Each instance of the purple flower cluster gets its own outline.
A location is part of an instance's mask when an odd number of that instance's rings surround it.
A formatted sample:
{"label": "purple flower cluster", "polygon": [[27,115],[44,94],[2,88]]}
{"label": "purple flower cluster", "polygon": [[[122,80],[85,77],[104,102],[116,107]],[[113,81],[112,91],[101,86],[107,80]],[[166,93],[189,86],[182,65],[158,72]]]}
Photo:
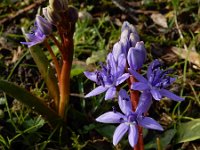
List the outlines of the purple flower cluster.
{"label": "purple flower cluster", "polygon": [[[104,92],[106,92],[105,96],[105,100],[114,99],[118,94],[118,104],[123,114],[115,110],[105,113],[97,118],[96,121],[104,123],[118,123],[119,125],[116,129],[113,136],[113,143],[115,146],[119,142],[126,132],[128,132],[128,139],[131,146],[133,147],[137,144],[138,138],[138,125],[145,128],[158,130],[162,131],[163,129],[160,124],[153,119],[144,115],[149,109],[152,103],[152,99],[159,100],[164,96],[176,101],[180,101],[185,100],[180,97],[165,89],[173,83],[176,79],[168,75],[172,72],[170,69],[166,70],[162,69],[162,63],[158,60],[153,61],[148,68],[147,73],[147,79],[138,73],[145,61],[146,57],[146,50],[144,46],[144,42],[140,40],[139,36],[134,26],[130,24],[127,21],[123,23],[122,27],[120,40],[115,44],[114,44],[112,52],[107,55],[106,64],[101,64],[101,69],[97,70],[93,72],[84,72],[85,76],[89,79],[95,82],[98,86],[84,97],[88,97],[95,96]],[[121,88],[123,83],[127,80],[132,76],[139,81],[134,83],[131,86],[131,90],[137,90],[142,92],[139,99],[139,103],[134,113],[131,102],[126,90]]]}

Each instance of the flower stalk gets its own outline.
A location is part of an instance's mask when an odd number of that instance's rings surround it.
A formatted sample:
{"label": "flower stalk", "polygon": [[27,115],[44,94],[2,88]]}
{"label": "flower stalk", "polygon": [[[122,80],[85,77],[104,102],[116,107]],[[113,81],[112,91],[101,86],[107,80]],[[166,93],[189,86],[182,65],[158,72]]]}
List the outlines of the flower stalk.
{"label": "flower stalk", "polygon": [[59,63],[56,56],[55,55],[51,47],[48,43],[46,39],[44,42],[44,43],[45,46],[48,50],[52,58],[52,60],[55,66],[56,74],[57,72],[58,81],[59,83],[60,75],[61,71]]}
{"label": "flower stalk", "polygon": [[[133,90],[131,89],[131,85],[135,83],[136,82],[138,81],[133,77],[135,76],[130,75],[129,80],[128,78],[128,83],[130,91],[130,98],[133,110],[134,111],[135,111],[138,105],[139,99],[139,91]],[[138,137],[138,142],[134,147],[133,149],[136,150],[144,150],[143,135],[142,131],[142,127],[138,126],[137,125],[138,134],[139,132]]]}
{"label": "flower stalk", "polygon": [[72,64],[73,52],[73,39],[70,37],[68,37],[64,36],[63,51],[65,50],[66,51],[66,49],[68,53],[67,54],[69,55],[66,55],[66,52],[64,53],[63,57],[63,61],[61,73],[60,84],[59,82],[60,94],[59,111],[59,115],[64,119],[66,115],[66,106],[67,106],[69,102],[70,86],[70,73]]}

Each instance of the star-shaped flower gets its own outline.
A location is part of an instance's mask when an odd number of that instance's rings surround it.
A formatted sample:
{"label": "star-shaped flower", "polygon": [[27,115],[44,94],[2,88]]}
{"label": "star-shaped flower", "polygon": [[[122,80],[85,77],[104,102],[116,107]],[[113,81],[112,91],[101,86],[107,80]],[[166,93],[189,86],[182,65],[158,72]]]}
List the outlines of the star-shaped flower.
{"label": "star-shaped flower", "polygon": [[97,95],[106,91],[105,100],[111,99],[114,98],[117,90],[116,87],[120,85],[123,82],[129,77],[129,73],[124,73],[125,68],[126,64],[126,59],[124,54],[120,54],[116,59],[112,53],[109,53],[107,57],[107,64],[105,65],[102,64],[101,66],[101,70],[100,71],[90,72],[84,72],[85,76],[91,80],[97,83],[99,86],[86,95],[85,97],[89,97]]}
{"label": "star-shaped flower", "polygon": [[21,44],[29,45],[27,46],[30,47],[31,47],[37,44],[39,44],[43,42],[46,38],[46,36],[50,34],[52,31],[52,25],[44,18],[39,15],[38,16],[37,14],[36,19],[33,31],[30,33],[25,34],[25,35],[29,42],[21,42]]}
{"label": "star-shaped flower", "polygon": [[162,126],[153,119],[152,118],[143,116],[143,112],[146,110],[140,110],[139,106],[134,113],[132,110],[132,105],[129,97],[125,90],[121,89],[119,92],[119,96],[118,103],[120,108],[123,113],[123,114],[119,112],[115,111],[110,111],[106,113],[105,113],[97,118],[96,121],[104,123],[119,123],[119,125],[116,129],[113,136],[113,144],[115,145],[119,144],[118,143],[126,133],[127,131],[128,133],[128,139],[131,146],[133,147],[137,144],[138,138],[138,125],[143,127],[145,128],[158,130],[162,131],[163,130]]}
{"label": "star-shaped flower", "polygon": [[184,99],[174,94],[168,90],[165,89],[175,81],[175,78],[169,76],[169,73],[171,73],[171,70],[165,70],[161,69],[162,63],[158,60],[154,60],[150,65],[148,68],[147,75],[147,79],[134,70],[133,69],[129,69],[130,73],[140,82],[137,82],[133,83],[131,87],[133,90],[137,90],[145,92],[150,92],[154,99],[157,100],[161,100],[163,96],[165,96],[173,100],[178,101],[183,101]]}

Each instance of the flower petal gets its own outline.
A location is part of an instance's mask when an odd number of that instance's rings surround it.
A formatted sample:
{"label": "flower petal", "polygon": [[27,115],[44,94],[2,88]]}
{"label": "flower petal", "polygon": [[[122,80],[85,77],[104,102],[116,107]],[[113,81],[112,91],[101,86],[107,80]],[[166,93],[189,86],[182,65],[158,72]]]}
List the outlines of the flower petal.
{"label": "flower petal", "polygon": [[150,92],[148,91],[144,91],[140,96],[138,105],[135,112],[139,115],[140,115],[147,112],[149,109],[152,103],[152,96]]}
{"label": "flower petal", "polygon": [[152,95],[155,100],[159,100],[163,97],[162,96],[158,90],[156,89],[151,89],[150,91]]}
{"label": "flower petal", "polygon": [[41,30],[43,34],[47,35],[51,34],[52,30],[52,26],[51,23],[46,20],[46,19],[39,15],[36,15],[36,23],[38,27],[38,29],[40,29]]}
{"label": "flower petal", "polygon": [[97,82],[97,76],[96,72],[91,72],[85,71],[84,74],[87,78],[95,82]]}
{"label": "flower petal", "polygon": [[150,89],[147,83],[137,82],[136,82],[131,85],[131,89],[136,90],[143,91],[149,89]]}
{"label": "flower petal", "polygon": [[122,113],[116,112],[111,111],[106,113],[105,113],[100,116],[97,118],[96,119],[97,122],[108,123],[120,123],[121,122],[121,118],[124,118],[124,115],[120,114]]}
{"label": "flower petal", "polygon": [[21,44],[28,45],[29,48],[35,45],[43,42],[44,41],[34,41],[30,42],[20,42]]}
{"label": "flower petal", "polygon": [[95,96],[104,92],[109,88],[107,88],[103,86],[98,86],[98,87],[94,89],[84,97],[87,98],[92,96]]}
{"label": "flower petal", "polygon": [[107,91],[105,96],[105,100],[111,99],[115,97],[116,93],[116,87],[110,87]]}
{"label": "flower petal", "polygon": [[122,75],[124,72],[124,70],[126,66],[126,59],[125,54],[120,54],[118,58],[118,59],[117,63],[118,61],[117,66],[118,64],[117,68],[117,72],[120,72]]}
{"label": "flower petal", "polygon": [[158,67],[162,65],[161,62],[157,59],[152,62],[150,64],[147,71],[147,78],[149,79],[152,74],[153,70]]}
{"label": "flower petal", "polygon": [[148,83],[147,79],[145,78],[140,74],[136,71],[132,69],[129,68],[130,73],[140,82],[144,83]]}
{"label": "flower petal", "polygon": [[129,78],[130,74],[128,73],[124,73],[122,76],[118,77],[115,85],[117,86],[123,82],[127,79]]}
{"label": "flower petal", "polygon": [[122,138],[128,130],[129,129],[129,125],[128,125],[125,123],[121,123],[116,129],[113,136],[113,145],[117,145],[118,143]]}
{"label": "flower petal", "polygon": [[111,75],[115,75],[117,71],[117,68],[116,63],[114,57],[112,53],[109,53],[107,56],[107,63],[108,67],[110,70]]}
{"label": "flower petal", "polygon": [[162,127],[158,122],[153,119],[149,117],[142,117],[138,119],[138,124],[143,127],[145,128],[158,130],[163,131],[163,128]]}
{"label": "flower petal", "polygon": [[118,103],[121,110],[124,114],[129,114],[127,113],[132,112],[132,105],[130,99],[130,98],[127,93],[126,90],[122,89],[119,91],[119,94]]}
{"label": "flower petal", "polygon": [[137,144],[138,140],[138,131],[135,125],[130,125],[130,127],[128,137],[129,142],[132,147],[133,147]]}
{"label": "flower petal", "polygon": [[167,82],[163,82],[163,88],[165,88],[169,86],[174,82],[175,82],[176,78],[170,77],[168,81]]}
{"label": "flower petal", "polygon": [[185,99],[183,98],[182,98],[176,95],[168,90],[164,89],[161,89],[160,92],[161,95],[164,96],[165,96],[173,100],[178,101],[182,101]]}

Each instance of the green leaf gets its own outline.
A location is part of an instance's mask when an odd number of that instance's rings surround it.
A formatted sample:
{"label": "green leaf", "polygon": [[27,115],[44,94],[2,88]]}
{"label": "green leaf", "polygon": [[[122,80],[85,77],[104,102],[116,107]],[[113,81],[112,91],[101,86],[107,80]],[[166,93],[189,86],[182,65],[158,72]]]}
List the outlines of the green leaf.
{"label": "green leaf", "polygon": [[200,119],[195,119],[193,120],[185,123],[181,123],[178,127],[177,130],[176,141],[174,142],[179,143],[193,141],[199,139],[200,139]]}
{"label": "green leaf", "polygon": [[112,139],[114,131],[116,127],[117,126],[111,125],[107,125],[99,127],[96,128],[97,132],[103,136],[108,138],[111,139]]}
{"label": "green leaf", "polygon": [[172,138],[175,136],[176,130],[174,129],[170,129],[168,130],[167,130],[159,136],[154,136],[150,142],[146,144],[145,145],[145,150],[148,149],[157,149],[158,146],[156,142],[156,138],[159,138],[160,140],[159,146],[163,148],[161,149],[166,149],[167,145],[171,142]]}
{"label": "green leaf", "polygon": [[73,77],[78,75],[84,72],[85,71],[85,67],[82,65],[73,65],[70,73],[70,77],[73,78]]}
{"label": "green leaf", "polygon": [[174,129],[168,129],[170,130],[166,130],[163,135],[162,135],[160,140],[160,144],[163,149],[166,149],[167,145],[171,142],[172,138],[175,136],[176,132],[176,130]]}
{"label": "green leaf", "polygon": [[0,90],[4,91],[7,94],[15,98],[25,104],[31,108],[35,111],[42,115],[44,117],[53,125],[57,125],[59,122],[57,121],[61,121],[61,119],[55,112],[45,105],[44,100],[41,99],[35,96],[29,92],[24,89],[20,87],[19,86],[7,81],[1,80],[0,81]]}
{"label": "green leaf", "polygon": [[29,130],[26,132],[31,133],[38,131],[36,130],[40,129],[45,123],[45,120],[40,117],[42,116],[39,116],[35,118],[31,118],[29,119],[24,121],[23,126],[27,129]]}
{"label": "green leaf", "polygon": [[41,74],[41,75],[43,78],[46,84],[50,94],[50,96],[52,96],[55,101],[58,102],[59,100],[59,94],[58,81],[55,76],[55,72],[54,71],[50,65],[50,64],[46,56],[42,50],[37,46],[34,46],[29,49],[32,56]]}

